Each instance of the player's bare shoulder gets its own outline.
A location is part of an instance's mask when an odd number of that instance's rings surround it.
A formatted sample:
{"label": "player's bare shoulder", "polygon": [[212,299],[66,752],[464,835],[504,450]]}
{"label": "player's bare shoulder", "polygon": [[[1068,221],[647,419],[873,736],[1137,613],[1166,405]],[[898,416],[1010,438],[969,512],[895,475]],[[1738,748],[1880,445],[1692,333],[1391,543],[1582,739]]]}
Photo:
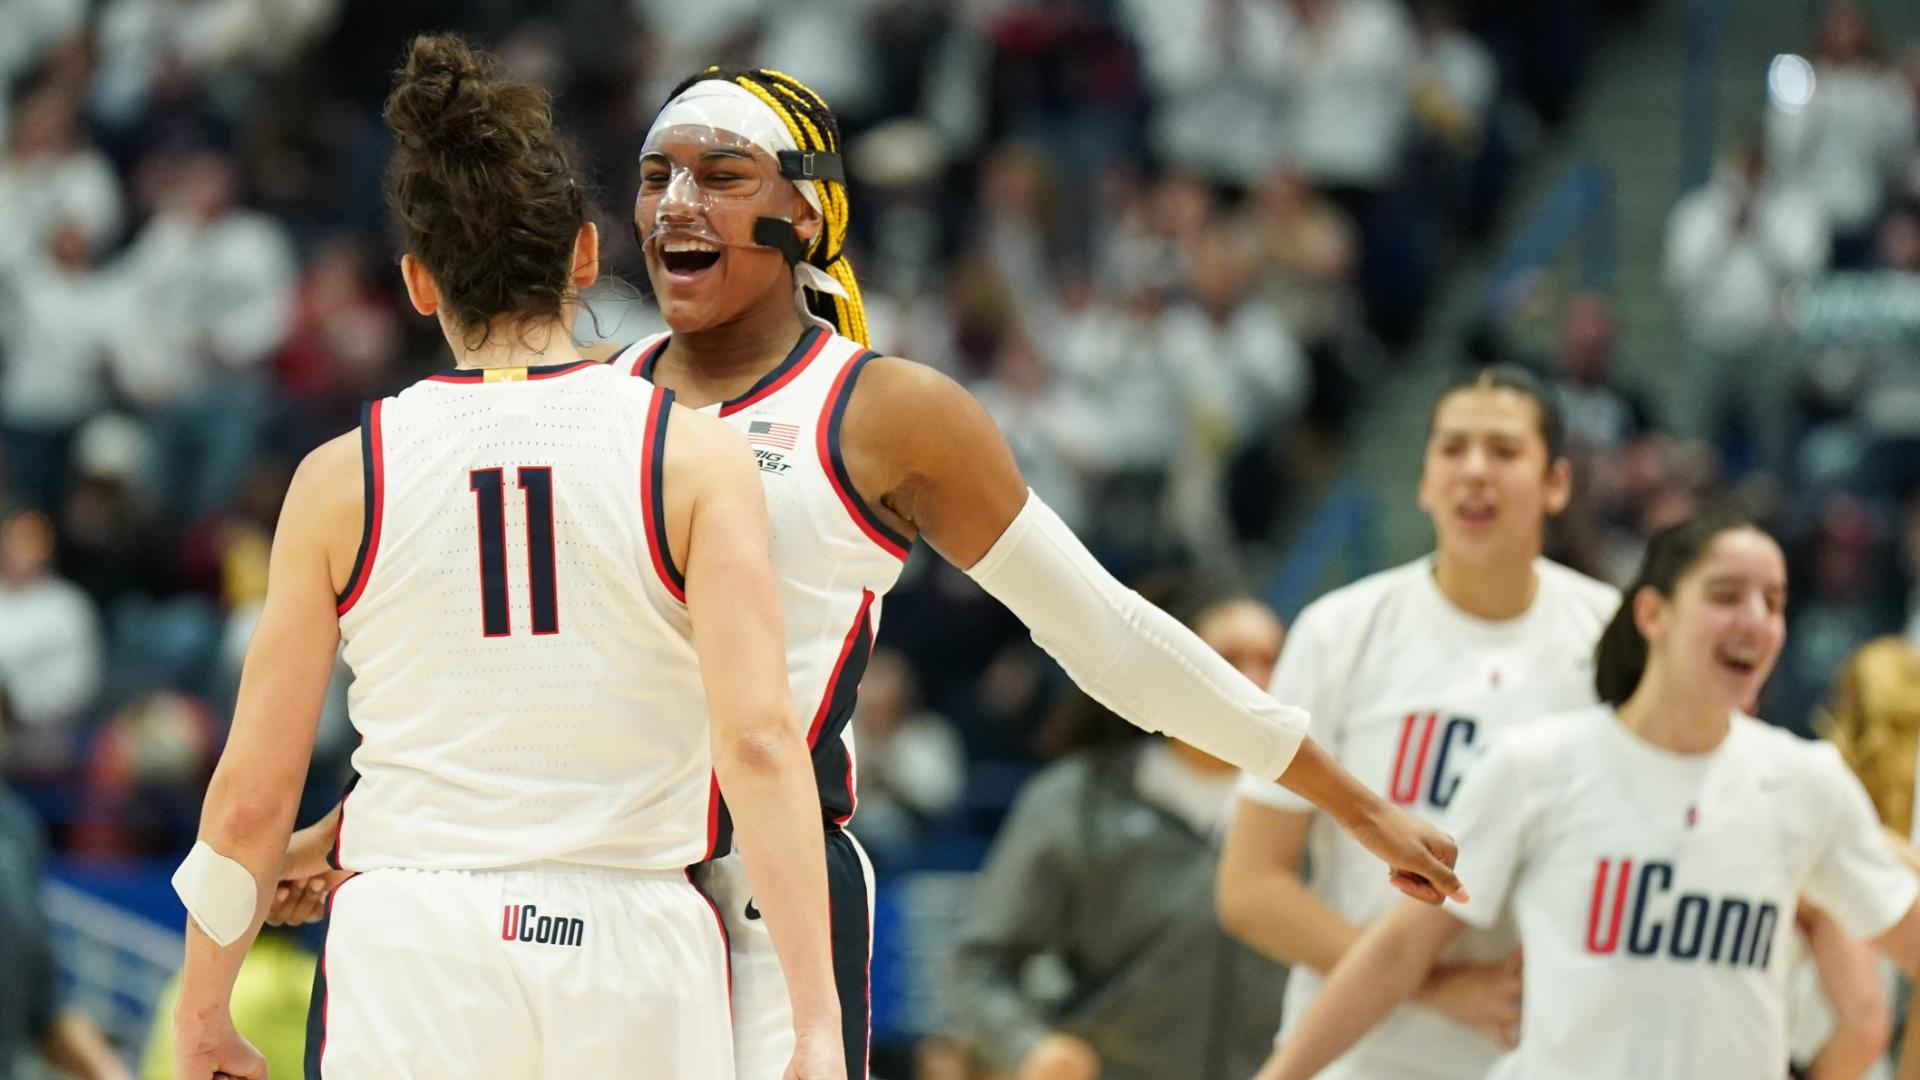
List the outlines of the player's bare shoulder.
{"label": "player's bare shoulder", "polygon": [[742,433],[722,420],[676,403],[669,406],[663,468],[669,493],[675,485],[700,487],[739,481],[743,477],[752,483],[752,490],[758,492],[758,474],[753,464],[752,451]]}
{"label": "player's bare shoulder", "polygon": [[842,441],[863,447],[882,442],[898,455],[913,455],[922,448],[939,447],[955,428],[976,413],[984,420],[986,414],[969,392],[955,380],[927,365],[900,357],[879,355],[864,364],[848,401],[842,428]]}
{"label": "player's bare shoulder", "polygon": [[366,462],[361,429],[355,428],[320,445],[305,456],[293,474],[282,509],[278,531],[323,546],[336,586],[345,581],[361,539],[366,517]]}
{"label": "player's bare shoulder", "polygon": [[[964,566],[987,547],[1023,504],[1027,492],[1009,446],[985,408],[958,382],[927,365],[897,357],[877,356],[866,364],[851,395],[840,430],[840,453],[857,490],[902,535],[926,534],[950,558],[960,557]],[[989,536],[966,536],[968,524],[982,520],[996,523]]]}

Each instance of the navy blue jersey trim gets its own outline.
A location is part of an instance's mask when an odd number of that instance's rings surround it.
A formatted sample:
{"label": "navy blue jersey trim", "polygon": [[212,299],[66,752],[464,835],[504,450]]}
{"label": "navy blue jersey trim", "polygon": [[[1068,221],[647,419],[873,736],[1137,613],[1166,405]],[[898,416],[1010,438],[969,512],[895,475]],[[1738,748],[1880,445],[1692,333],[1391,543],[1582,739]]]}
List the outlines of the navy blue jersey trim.
{"label": "navy blue jersey trim", "polygon": [[840,440],[840,429],[847,406],[860,373],[866,364],[881,354],[870,350],[855,359],[840,382],[830,409],[825,435],[828,463],[840,492],[848,508],[858,514],[869,529],[897,548],[894,553],[902,559],[913,541],[882,521],[867,504],[856,489],[844,464]]}
{"label": "navy blue jersey trim", "polygon": [[355,592],[365,571],[374,535],[377,503],[375,441],[377,437],[373,415],[374,401],[362,403],[360,428],[363,463],[363,496],[364,502],[362,535],[346,586],[336,596],[336,606],[344,605]]}
{"label": "navy blue jersey trim", "polygon": [[[815,355],[827,332],[818,326],[809,326],[778,365],[766,373],[742,394],[721,403],[720,408],[721,415],[726,415],[756,401],[786,381],[800,364]],[[636,372],[643,378],[654,381],[654,370],[670,338],[664,338],[652,348],[636,368]]]}
{"label": "navy blue jersey trim", "polygon": [[809,734],[816,784],[825,821],[831,825],[844,824],[852,817],[856,803],[852,760],[842,736],[852,718],[860,685],[874,645],[873,622],[870,614],[873,597],[868,593],[859,611],[851,642],[845,649],[845,659],[836,671],[826,692],[815,727]]}
{"label": "navy blue jersey trim", "polygon": [[867,1080],[871,1025],[871,945],[870,902],[863,863],[851,837],[840,829],[830,829],[826,836],[831,951],[836,988],[842,1013],[845,1062],[849,1080]]}
{"label": "navy blue jersey trim", "polygon": [[650,441],[650,451],[648,464],[652,522],[654,533],[653,539],[660,557],[661,563],[678,597],[684,597],[685,581],[682,571],[673,561],[669,544],[663,492],[665,443],[668,423],[674,398],[674,391],[658,387],[661,397],[657,408],[654,426],[647,436]]}

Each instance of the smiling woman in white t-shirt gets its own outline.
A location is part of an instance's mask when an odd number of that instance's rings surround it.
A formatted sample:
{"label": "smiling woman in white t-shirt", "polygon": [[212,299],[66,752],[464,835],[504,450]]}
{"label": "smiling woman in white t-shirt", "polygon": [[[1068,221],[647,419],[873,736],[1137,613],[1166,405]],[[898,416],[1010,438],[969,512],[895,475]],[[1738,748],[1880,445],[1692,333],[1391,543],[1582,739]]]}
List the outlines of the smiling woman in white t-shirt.
{"label": "smiling woman in white t-shirt", "polygon": [[[1594,703],[1590,663],[1594,644],[1619,603],[1618,591],[1541,557],[1545,519],[1565,507],[1572,483],[1558,412],[1537,381],[1521,370],[1499,367],[1477,371],[1442,392],[1434,408],[1420,475],[1419,504],[1435,523],[1435,552],[1337,590],[1307,607],[1289,635],[1270,689],[1275,696],[1310,710],[1313,737],[1363,782],[1410,811],[1431,818],[1445,809],[1489,736],[1511,724]],[[1342,836],[1335,822],[1277,784],[1248,777],[1222,856],[1216,898],[1224,927],[1267,956],[1294,965],[1284,1002],[1283,1037],[1310,1004],[1322,978],[1367,925],[1390,908],[1397,892],[1364,849]],[[1414,1000],[1426,1008],[1400,1008],[1327,1075],[1356,1080],[1481,1080],[1517,1023],[1520,988],[1511,935],[1489,931],[1463,937]]]}
{"label": "smiling woman in white t-shirt", "polygon": [[1471,904],[1446,910],[1395,906],[1353,945],[1259,1080],[1301,1080],[1315,1075],[1420,986],[1447,945],[1464,929],[1512,917],[1523,945],[1525,993],[1518,1051],[1500,1060],[1492,1076],[1533,1080],[1635,1077],[1738,1080],[1785,1075],[1788,942],[1799,897],[1813,901],[1853,938],[1868,940],[1909,970],[1920,968],[1920,881],[1894,858],[1863,789],[1830,745],[1806,742],[1744,714],[1773,667],[1784,639],[1785,561],[1775,540],[1740,519],[1709,514],[1656,534],[1626,604],[1601,638],[1595,682],[1602,705],[1512,730],[1494,741],[1448,810],[1461,848],[1460,876],[1474,892]]}

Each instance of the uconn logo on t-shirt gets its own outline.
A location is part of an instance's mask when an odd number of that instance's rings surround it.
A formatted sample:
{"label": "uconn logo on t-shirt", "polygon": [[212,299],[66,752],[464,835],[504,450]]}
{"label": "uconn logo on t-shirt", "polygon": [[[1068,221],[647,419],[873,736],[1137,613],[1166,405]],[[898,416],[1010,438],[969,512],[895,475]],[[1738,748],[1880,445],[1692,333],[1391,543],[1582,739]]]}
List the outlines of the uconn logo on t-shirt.
{"label": "uconn logo on t-shirt", "polygon": [[1478,725],[1473,719],[1460,716],[1443,717],[1437,712],[1413,712],[1404,717],[1387,791],[1394,803],[1407,808],[1422,803],[1436,810],[1446,808],[1457,790],[1465,755],[1462,751],[1474,743]]}
{"label": "uconn logo on t-shirt", "polygon": [[1671,959],[1767,969],[1779,914],[1777,905],[1730,896],[1712,897],[1692,892],[1670,897],[1674,872],[1670,862],[1650,860],[1637,866],[1632,859],[1601,858],[1596,867],[1585,945],[1592,954],[1615,954],[1624,943],[1626,954],[1633,957],[1664,956]]}

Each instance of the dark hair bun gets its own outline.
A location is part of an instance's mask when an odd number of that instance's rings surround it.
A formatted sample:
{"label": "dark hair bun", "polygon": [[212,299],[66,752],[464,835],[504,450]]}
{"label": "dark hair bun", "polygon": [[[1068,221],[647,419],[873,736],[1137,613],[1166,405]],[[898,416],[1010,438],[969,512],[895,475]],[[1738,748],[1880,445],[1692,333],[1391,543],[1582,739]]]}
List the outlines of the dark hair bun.
{"label": "dark hair bun", "polygon": [[585,197],[570,146],[554,131],[551,97],[543,87],[505,77],[495,59],[452,34],[414,38],[383,115],[398,144],[388,175],[389,198],[407,247],[431,272],[452,316],[483,341],[491,321],[506,316],[524,320],[558,318],[569,291],[573,243],[586,219]]}
{"label": "dark hair bun", "polygon": [[407,149],[430,149],[446,152],[481,150],[492,145],[502,149],[544,136],[552,130],[550,101],[546,90],[535,85],[501,80],[496,61],[452,34],[416,37],[384,113],[389,126]]}

